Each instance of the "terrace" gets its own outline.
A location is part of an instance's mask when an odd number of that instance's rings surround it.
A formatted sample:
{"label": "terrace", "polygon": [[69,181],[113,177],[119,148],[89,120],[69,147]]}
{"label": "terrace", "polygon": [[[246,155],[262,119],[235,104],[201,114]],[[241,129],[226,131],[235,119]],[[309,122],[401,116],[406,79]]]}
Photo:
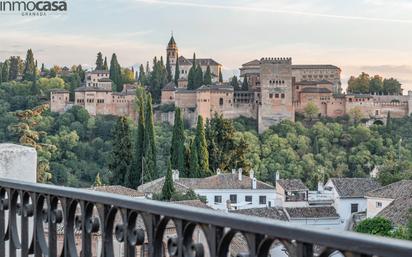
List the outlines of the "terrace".
{"label": "terrace", "polygon": [[[4,179],[0,179],[0,252],[0,256],[36,256],[49,256],[86,257],[93,256],[95,235],[99,235],[101,242],[98,256],[105,257],[120,256],[133,257],[139,255],[154,257],[169,256],[189,256],[193,257],[214,256],[224,257],[229,256],[293,256],[297,257],[322,256],[363,256],[398,257],[410,257],[412,252],[411,242],[375,237],[349,232],[323,230],[301,226],[297,227],[285,222],[186,206],[94,191]],[[246,251],[230,252],[232,240],[240,236],[246,240]],[[172,222],[176,233],[168,237],[165,244],[165,234]],[[272,255],[272,248],[283,245],[283,255]],[[122,249],[120,255],[115,254],[115,248],[119,244],[124,246],[116,249]],[[144,244],[147,249],[139,253],[136,249]],[[200,231],[203,239],[195,236],[195,231]]]}

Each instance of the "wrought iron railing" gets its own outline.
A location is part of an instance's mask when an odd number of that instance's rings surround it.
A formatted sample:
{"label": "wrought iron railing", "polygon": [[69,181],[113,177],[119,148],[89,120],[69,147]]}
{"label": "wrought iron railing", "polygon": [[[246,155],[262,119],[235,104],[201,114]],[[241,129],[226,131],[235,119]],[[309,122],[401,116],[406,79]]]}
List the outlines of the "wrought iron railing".
{"label": "wrought iron railing", "polygon": [[[412,242],[376,237],[349,232],[336,232],[301,226],[295,226],[289,223],[254,217],[234,214],[167,203],[72,188],[30,183],[8,180],[0,180],[0,256],[39,256],[87,257],[96,255],[94,246],[99,247],[99,256],[104,257],[118,256],[118,251],[122,252],[121,256],[132,257],[143,254],[151,257],[170,256],[189,256],[193,257],[212,256],[226,257],[230,254],[253,257],[276,256],[276,247],[283,247],[278,256],[294,256],[298,257],[319,256],[336,256],[337,252],[345,256],[355,256],[408,257],[412,256]],[[245,241],[246,250],[238,253],[232,252],[231,244],[240,234]],[[164,238],[171,222],[176,235],[169,234],[169,239]],[[202,231],[203,239],[193,236],[195,230]],[[146,249],[140,252],[135,249],[145,244]],[[91,242],[100,237],[100,246]],[[139,220],[143,222],[143,226],[139,226]],[[119,244],[123,246],[115,249]]]}

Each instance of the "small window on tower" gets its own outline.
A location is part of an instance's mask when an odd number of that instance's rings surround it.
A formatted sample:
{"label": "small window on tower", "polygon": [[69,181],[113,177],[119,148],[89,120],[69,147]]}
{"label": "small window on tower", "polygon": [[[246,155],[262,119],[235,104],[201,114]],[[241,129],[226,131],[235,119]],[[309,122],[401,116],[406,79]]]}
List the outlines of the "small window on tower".
{"label": "small window on tower", "polygon": [[219,99],[219,103],[221,106],[225,103],[224,102],[223,98],[221,98]]}
{"label": "small window on tower", "polygon": [[271,99],[273,98],[273,94],[271,92],[269,95],[270,100]]}

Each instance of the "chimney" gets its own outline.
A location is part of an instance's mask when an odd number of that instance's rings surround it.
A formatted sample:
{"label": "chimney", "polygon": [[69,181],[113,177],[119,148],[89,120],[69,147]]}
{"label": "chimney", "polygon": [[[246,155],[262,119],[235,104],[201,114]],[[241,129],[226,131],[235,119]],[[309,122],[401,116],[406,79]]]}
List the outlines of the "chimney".
{"label": "chimney", "polygon": [[277,182],[280,178],[280,175],[278,171],[276,173],[276,180]]}
{"label": "chimney", "polygon": [[221,174],[221,171],[219,167],[216,171],[216,174],[219,175]]}
{"label": "chimney", "polygon": [[323,193],[324,191],[324,186],[322,181],[320,181],[319,180],[318,185],[317,187],[319,188],[317,188],[318,192]]}
{"label": "chimney", "polygon": [[242,175],[243,177],[242,172],[243,172],[242,168],[239,168],[238,171],[238,177],[239,181],[242,181]]}
{"label": "chimney", "polygon": [[252,189],[256,189],[257,185],[257,181],[256,178],[253,178],[252,181]]}
{"label": "chimney", "polygon": [[179,170],[172,170],[172,177],[173,181],[179,180]]}
{"label": "chimney", "polygon": [[236,169],[232,169],[232,174],[236,174]]}
{"label": "chimney", "polygon": [[249,172],[249,175],[252,180],[254,177],[254,171],[252,168]]}

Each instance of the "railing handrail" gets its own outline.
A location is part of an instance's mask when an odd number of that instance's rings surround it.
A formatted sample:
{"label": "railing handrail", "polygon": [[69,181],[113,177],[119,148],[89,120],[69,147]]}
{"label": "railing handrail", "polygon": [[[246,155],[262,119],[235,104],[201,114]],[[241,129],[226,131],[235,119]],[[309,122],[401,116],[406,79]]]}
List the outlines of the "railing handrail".
{"label": "railing handrail", "polygon": [[126,196],[83,189],[25,182],[6,179],[0,179],[0,188],[9,188],[42,194],[68,198],[107,205],[111,205],[161,216],[166,215],[171,218],[179,219],[200,224],[208,224],[223,227],[229,227],[237,231],[254,233],[282,239],[295,240],[316,245],[325,246],[347,251],[351,251],[380,256],[410,257],[412,254],[412,242],[362,234],[346,231],[325,230],[309,226],[294,225],[287,222],[264,218],[204,209],[145,199],[134,198]]}

